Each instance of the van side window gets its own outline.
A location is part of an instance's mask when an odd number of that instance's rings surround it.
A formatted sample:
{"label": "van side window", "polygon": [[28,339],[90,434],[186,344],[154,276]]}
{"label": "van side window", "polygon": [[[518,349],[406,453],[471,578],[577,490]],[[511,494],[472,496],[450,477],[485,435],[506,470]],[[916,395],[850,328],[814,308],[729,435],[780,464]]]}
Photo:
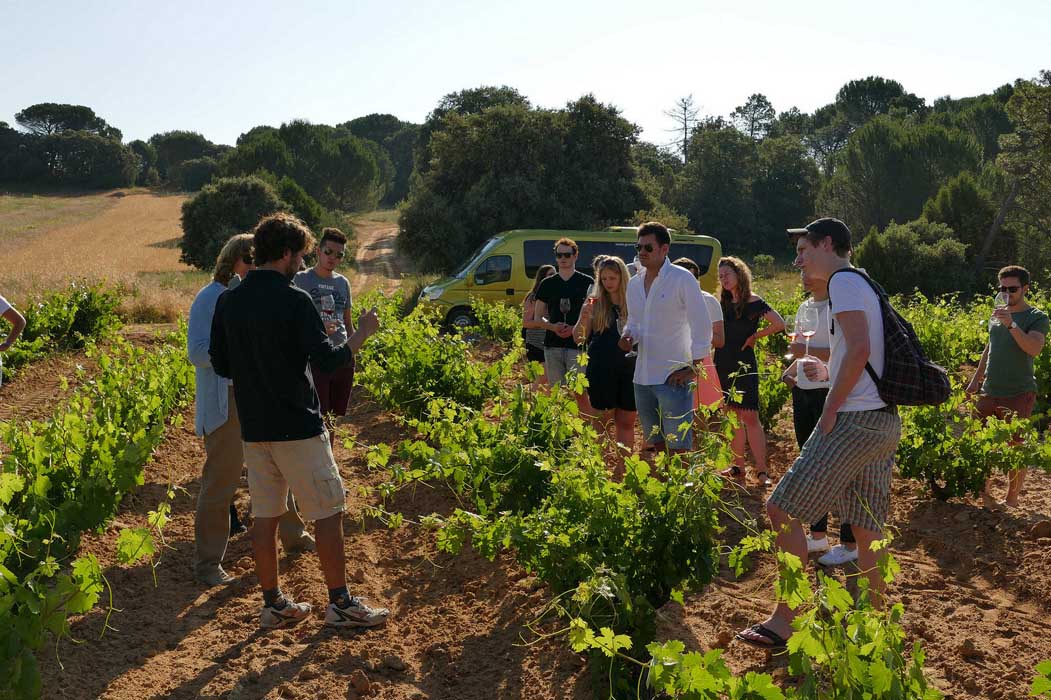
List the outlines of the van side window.
{"label": "van side window", "polygon": [[508,281],[511,277],[511,269],[512,263],[511,256],[505,255],[496,255],[488,258],[477,267],[474,276],[475,285],[483,285]]}
{"label": "van side window", "polygon": [[702,276],[706,274],[710,267],[712,261],[713,251],[713,247],[709,245],[689,243],[679,243],[673,242],[670,247],[668,258],[673,261],[681,257],[685,257],[694,261],[698,266]]}

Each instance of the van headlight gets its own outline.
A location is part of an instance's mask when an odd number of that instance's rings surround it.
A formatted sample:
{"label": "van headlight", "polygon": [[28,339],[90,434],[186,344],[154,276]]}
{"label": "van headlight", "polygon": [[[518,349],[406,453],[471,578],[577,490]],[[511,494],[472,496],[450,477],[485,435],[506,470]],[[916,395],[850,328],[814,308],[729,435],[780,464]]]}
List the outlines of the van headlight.
{"label": "van headlight", "polygon": [[428,286],[423,289],[419,298],[429,301],[437,301],[442,295],[445,289],[441,287]]}

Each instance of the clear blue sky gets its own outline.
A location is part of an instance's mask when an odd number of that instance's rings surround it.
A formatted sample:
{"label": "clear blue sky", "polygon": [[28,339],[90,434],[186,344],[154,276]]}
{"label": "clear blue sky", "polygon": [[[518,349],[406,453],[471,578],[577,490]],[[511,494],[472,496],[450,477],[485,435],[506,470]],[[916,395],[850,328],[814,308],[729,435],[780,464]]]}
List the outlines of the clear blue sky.
{"label": "clear blue sky", "polygon": [[703,0],[503,3],[487,1],[411,3],[402,0],[333,2],[242,1],[152,3],[123,0],[44,3],[0,0],[0,119],[14,125],[14,112],[39,101],[87,104],[131,140],[174,129],[196,130],[215,142],[232,144],[239,134],[258,124],[276,125],[296,117],[331,125],[373,112],[391,113],[407,121],[421,122],[443,94],[485,84],[514,86],[538,106],[557,107],[587,92],[620,108],[650,142],[668,142],[670,122],[661,112],[691,92],[704,113],[726,115],[755,91],[767,95],[779,112],[795,105],[807,112],[831,101],[842,83],[873,74],[895,79],[924,98],[973,96],[1051,66],[1051,3],[1041,0],[994,2],[890,0],[881,3],[760,1],[738,4]]}

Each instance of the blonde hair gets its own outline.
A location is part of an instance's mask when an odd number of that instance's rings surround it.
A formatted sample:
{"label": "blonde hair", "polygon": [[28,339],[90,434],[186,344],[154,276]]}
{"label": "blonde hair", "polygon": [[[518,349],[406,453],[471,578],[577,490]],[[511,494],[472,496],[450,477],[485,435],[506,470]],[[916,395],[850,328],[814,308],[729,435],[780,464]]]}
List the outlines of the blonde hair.
{"label": "blonde hair", "polygon": [[752,294],[752,274],[747,264],[739,258],[730,256],[719,259],[719,267],[727,267],[734,271],[738,280],[737,284],[738,302],[734,303],[732,293],[728,290],[722,289],[720,297],[724,312],[724,316],[729,316],[728,311],[733,310],[736,318],[741,318]]}
{"label": "blonde hair", "polygon": [[620,278],[618,293],[621,299],[620,310],[621,318],[626,318],[626,287],[630,276],[624,261],[618,256],[611,255],[604,258],[598,265],[595,284],[592,295],[596,300],[594,305],[589,333],[597,333],[606,330],[613,320],[613,300],[610,294],[601,283],[601,274],[604,270],[613,269],[617,271]]}
{"label": "blonde hair", "polygon": [[233,235],[224,245],[217,259],[213,274],[213,280],[227,286],[234,273],[235,264],[246,257],[251,258],[254,235],[246,233]]}

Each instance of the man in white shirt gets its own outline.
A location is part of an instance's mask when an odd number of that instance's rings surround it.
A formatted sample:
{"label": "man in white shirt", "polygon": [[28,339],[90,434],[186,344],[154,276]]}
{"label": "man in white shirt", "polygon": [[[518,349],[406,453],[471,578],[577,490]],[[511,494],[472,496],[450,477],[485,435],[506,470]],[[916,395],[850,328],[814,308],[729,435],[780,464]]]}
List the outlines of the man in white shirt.
{"label": "man in white shirt", "polygon": [[639,226],[637,247],[641,270],[629,282],[627,288],[628,319],[620,342],[621,349],[629,352],[636,343],[638,351],[634,377],[635,398],[644,438],[644,452],[667,448],[674,451],[686,451],[692,447],[693,390],[699,366],[711,350],[712,325],[705,301],[696,279],[688,270],[671,264],[667,257],[670,247],[670,234],[665,226],[654,221]]}
{"label": "man in white shirt", "polygon": [[[823,218],[788,233],[798,233],[796,265],[818,283],[827,281],[830,300],[831,359],[827,366],[816,359],[807,363],[805,372],[814,381],[830,377],[831,385],[820,419],[797,459],[766,502],[778,547],[805,562],[808,548],[802,521],[811,522],[834,508],[846,522],[850,522],[857,542],[859,567],[868,577],[870,598],[877,607],[882,605],[883,582],[872,543],[879,539],[889,511],[889,494],[894,455],[900,438],[901,424],[896,408],[883,402],[865,364],[879,377],[884,371],[883,321],[879,298],[866,280],[850,265],[851,237],[848,227],[837,219]],[[783,649],[792,633],[795,611],[782,601],[765,621],[737,633],[736,639],[763,649]]]}

